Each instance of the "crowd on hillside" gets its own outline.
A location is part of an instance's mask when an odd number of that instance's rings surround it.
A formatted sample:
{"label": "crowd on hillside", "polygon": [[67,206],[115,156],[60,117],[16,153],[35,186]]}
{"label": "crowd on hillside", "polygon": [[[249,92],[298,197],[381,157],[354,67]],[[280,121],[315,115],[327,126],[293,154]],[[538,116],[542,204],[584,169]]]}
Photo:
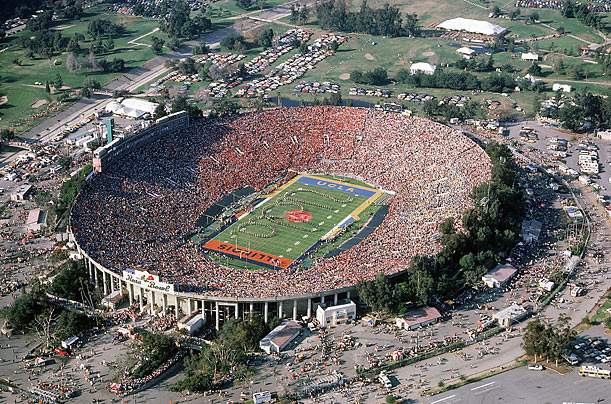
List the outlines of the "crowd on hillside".
{"label": "crowd on hillside", "polygon": [[[471,188],[489,179],[490,161],[484,151],[469,139],[449,127],[419,118],[359,108],[323,107],[277,109],[228,118],[218,118],[194,124],[187,130],[168,135],[133,152],[118,162],[105,173],[94,177],[75,202],[72,214],[73,231],[80,246],[96,261],[120,274],[126,268],[158,272],[163,282],[174,283],[179,291],[226,297],[264,297],[315,293],[354,285],[360,279],[371,279],[378,273],[392,273],[405,269],[415,254],[431,254],[438,250],[439,223],[449,216],[455,216],[459,224],[461,212],[469,206]],[[334,257],[317,259],[317,264],[306,268],[295,267],[287,270],[238,270],[220,266],[205,255],[196,245],[184,241],[184,236],[196,230],[195,222],[208,208],[230,192],[246,186],[259,190],[289,178],[296,172],[322,173],[351,176],[395,194],[389,201],[389,212],[382,224],[364,241]]]}

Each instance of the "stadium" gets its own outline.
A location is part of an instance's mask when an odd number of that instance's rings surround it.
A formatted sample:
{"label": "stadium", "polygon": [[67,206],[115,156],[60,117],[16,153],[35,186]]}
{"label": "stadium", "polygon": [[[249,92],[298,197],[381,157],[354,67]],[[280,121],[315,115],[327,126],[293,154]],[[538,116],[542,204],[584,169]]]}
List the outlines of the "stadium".
{"label": "stadium", "polygon": [[253,311],[265,317],[311,315],[316,305],[350,299],[357,281],[373,279],[379,272],[390,276],[405,271],[412,256],[437,253],[440,222],[450,216],[460,222],[461,213],[470,206],[470,190],[490,178],[491,163],[484,150],[457,130],[425,119],[365,108],[324,107],[281,108],[189,123],[186,113],[176,113],[133,135],[113,141],[94,153],[95,172],[72,206],[70,228],[79,252],[86,260],[90,276],[106,293],[125,290],[131,302],[154,313],[180,315],[200,311],[205,320],[219,325],[229,316],[240,318]]}

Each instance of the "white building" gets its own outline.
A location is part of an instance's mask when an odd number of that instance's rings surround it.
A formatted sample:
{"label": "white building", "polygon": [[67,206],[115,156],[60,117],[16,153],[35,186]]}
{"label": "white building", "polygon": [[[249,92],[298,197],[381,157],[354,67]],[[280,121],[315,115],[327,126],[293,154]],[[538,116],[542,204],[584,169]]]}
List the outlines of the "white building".
{"label": "white building", "polygon": [[428,63],[420,62],[419,63],[415,63],[411,65],[410,70],[411,75],[418,73],[422,73],[430,75],[434,74],[436,70],[436,66]]}
{"label": "white building", "polygon": [[203,317],[201,311],[196,311],[189,315],[183,317],[177,324],[179,329],[184,330],[188,333],[191,334],[195,333],[199,329],[204,326],[205,322]]}
{"label": "white building", "polygon": [[539,289],[543,290],[547,292],[551,292],[553,289],[555,285],[555,283],[554,282],[547,279],[541,279],[538,285]]}
{"label": "white building", "polygon": [[27,230],[31,232],[36,232],[41,230],[41,228],[46,226],[46,222],[47,218],[46,212],[38,208],[37,208],[30,211],[27,218],[26,223]]}
{"label": "white building", "polygon": [[356,304],[349,300],[349,303],[323,308],[320,304],[316,311],[316,317],[321,327],[332,326],[352,320],[356,317]]}
{"label": "white building", "polygon": [[411,311],[407,313],[402,317],[397,317],[395,320],[396,326],[399,328],[403,328],[407,330],[412,330],[420,327],[424,327],[435,322],[439,321],[442,317],[438,310],[433,307],[426,307]]}
{"label": "white building", "polygon": [[503,327],[508,327],[524,318],[527,314],[527,310],[521,306],[514,304],[504,309],[497,312],[492,315],[493,320],[496,320],[499,325]]}
{"label": "white building", "polygon": [[506,285],[509,280],[516,274],[517,270],[515,267],[509,264],[499,264],[494,268],[487,274],[482,277],[482,279],[486,285],[490,288],[500,288]]}
{"label": "white building", "polygon": [[572,91],[572,87],[570,85],[557,83],[553,83],[552,88],[553,92],[558,91],[566,92],[568,93]]}
{"label": "white building", "polygon": [[279,326],[275,328],[265,337],[260,342],[260,348],[264,351],[269,354],[273,352],[278,353],[282,351],[286,346],[301,334],[302,330],[302,326],[294,320],[284,320]]}
{"label": "white building", "polygon": [[485,21],[463,18],[459,17],[453,19],[447,20],[436,26],[436,28],[452,31],[461,31],[491,36],[500,35],[507,31],[507,29],[492,23]]}
{"label": "white building", "polygon": [[522,53],[521,58],[522,60],[527,61],[538,61],[539,59],[539,58],[538,54],[530,52],[526,52],[528,53]]}
{"label": "white building", "polygon": [[136,98],[127,98],[120,102],[114,101],[109,103],[105,108],[106,113],[111,113],[117,115],[134,119],[139,119],[149,115],[153,115],[155,110],[159,104]]}
{"label": "white building", "polygon": [[465,58],[467,59],[471,59],[476,53],[476,51],[468,47],[462,47],[460,48],[455,52],[461,55]]}

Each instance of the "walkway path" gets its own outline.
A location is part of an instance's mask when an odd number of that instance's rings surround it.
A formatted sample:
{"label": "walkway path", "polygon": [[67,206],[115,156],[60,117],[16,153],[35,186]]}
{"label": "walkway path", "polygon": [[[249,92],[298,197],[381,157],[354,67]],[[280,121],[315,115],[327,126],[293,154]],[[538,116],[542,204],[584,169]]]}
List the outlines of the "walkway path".
{"label": "walkway path", "polygon": [[140,45],[148,47],[152,47],[152,45],[144,43],[138,43],[139,40],[145,37],[153,34],[159,31],[160,29],[161,28],[157,27],[150,32],[142,35],[136,38],[129,41],[127,42],[133,45],[130,47],[133,47],[137,45]]}

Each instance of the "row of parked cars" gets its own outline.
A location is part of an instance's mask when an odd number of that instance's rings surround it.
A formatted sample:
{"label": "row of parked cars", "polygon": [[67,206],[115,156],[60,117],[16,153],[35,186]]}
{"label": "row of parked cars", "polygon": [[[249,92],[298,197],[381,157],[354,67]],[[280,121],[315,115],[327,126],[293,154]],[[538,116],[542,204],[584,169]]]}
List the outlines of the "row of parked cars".
{"label": "row of parked cars", "polygon": [[302,93],[338,93],[340,88],[338,84],[334,84],[329,82],[325,82],[321,83],[317,82],[300,82],[296,87],[295,85],[294,91],[297,93],[301,92]]}
{"label": "row of parked cars", "polygon": [[235,97],[256,97],[276,89],[281,86],[291,84],[303,76],[308,70],[312,69],[323,60],[335,53],[330,47],[333,42],[339,45],[347,40],[347,36],[336,34],[325,34],[308,46],[306,52],[294,55],[284,62],[280,64],[262,78],[256,79],[245,85],[236,93]]}
{"label": "row of parked cars", "polygon": [[[584,362],[603,363],[607,363],[611,361],[611,347],[604,341],[594,338],[589,338],[583,342],[577,343],[574,347],[574,353],[570,356],[577,357],[578,361]],[[572,364],[577,364],[573,362]]]}
{"label": "row of parked cars", "polygon": [[392,94],[392,91],[387,89],[369,89],[353,87],[349,89],[349,95],[354,96],[354,95],[371,96],[387,98],[390,98]]}

